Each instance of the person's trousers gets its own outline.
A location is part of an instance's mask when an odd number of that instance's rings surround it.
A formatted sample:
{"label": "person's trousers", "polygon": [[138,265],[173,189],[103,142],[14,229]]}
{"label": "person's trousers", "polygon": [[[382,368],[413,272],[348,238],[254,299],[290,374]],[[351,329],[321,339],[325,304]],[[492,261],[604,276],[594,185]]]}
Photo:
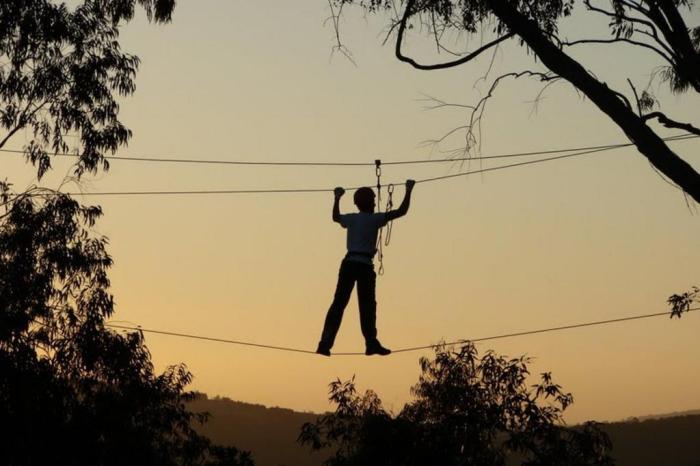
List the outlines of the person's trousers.
{"label": "person's trousers", "polygon": [[321,344],[330,349],[333,345],[343,317],[343,313],[349,301],[355,283],[357,283],[357,292],[360,315],[361,329],[367,344],[375,342],[377,337],[376,322],[376,300],[375,295],[376,275],[372,264],[343,260],[341,264],[334,299],[327,313],[321,339]]}

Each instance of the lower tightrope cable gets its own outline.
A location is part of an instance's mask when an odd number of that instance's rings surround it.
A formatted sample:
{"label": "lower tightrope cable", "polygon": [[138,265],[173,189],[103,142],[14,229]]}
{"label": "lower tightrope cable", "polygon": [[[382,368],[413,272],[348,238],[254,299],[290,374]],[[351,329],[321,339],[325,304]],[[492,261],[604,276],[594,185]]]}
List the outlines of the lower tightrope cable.
{"label": "lower tightrope cable", "polygon": [[[404,353],[435,348],[442,346],[458,345],[468,342],[476,343],[486,341],[567,330],[571,329],[603,325],[663,316],[672,316],[672,312],[661,312],[657,313],[638,315],[598,321],[588,322],[555,327],[523,331],[469,339],[396,349],[391,353]],[[311,354],[316,354],[315,351],[296,348],[272,345],[212,337],[145,328],[138,326],[129,326],[106,323],[105,325],[111,328],[143,332],[192,339],[225,343],[236,345],[291,352]],[[365,355],[361,352],[335,352],[333,356],[348,356]],[[684,313],[699,311],[700,307],[686,309]]]}
{"label": "lower tightrope cable", "polygon": [[296,348],[264,344],[235,340],[204,336],[198,335],[174,332],[153,329],[143,328],[140,326],[131,327],[131,326],[118,325],[107,323],[106,326],[112,328],[137,331],[170,336],[209,341],[245,346],[283,351],[301,353],[316,354],[315,351],[307,350]]}

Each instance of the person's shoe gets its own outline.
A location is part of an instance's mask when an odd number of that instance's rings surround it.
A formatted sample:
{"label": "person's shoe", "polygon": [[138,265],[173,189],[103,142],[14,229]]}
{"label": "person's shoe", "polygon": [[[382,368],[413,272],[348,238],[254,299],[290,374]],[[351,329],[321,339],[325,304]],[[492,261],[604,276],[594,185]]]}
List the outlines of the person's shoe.
{"label": "person's shoe", "polygon": [[322,355],[329,357],[331,356],[330,348],[325,345],[321,342],[320,342],[317,348],[316,353]]}
{"label": "person's shoe", "polygon": [[369,356],[372,355],[378,355],[385,356],[390,354],[391,350],[384,347],[378,342],[380,341],[376,341],[367,345],[366,348],[365,354]]}

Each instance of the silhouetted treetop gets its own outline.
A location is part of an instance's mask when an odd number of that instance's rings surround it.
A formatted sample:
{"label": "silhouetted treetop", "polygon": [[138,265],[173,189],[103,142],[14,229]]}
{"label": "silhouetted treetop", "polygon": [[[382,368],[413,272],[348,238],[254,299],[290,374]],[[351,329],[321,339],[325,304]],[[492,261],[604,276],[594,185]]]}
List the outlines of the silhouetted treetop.
{"label": "silhouetted treetop", "polygon": [[66,195],[53,191],[37,188],[13,196],[7,183],[0,184],[0,429],[3,434],[0,461],[2,465],[66,464],[122,465],[127,464],[176,465],[251,465],[249,456],[234,449],[215,446],[194,431],[192,423],[203,422],[206,416],[190,413],[184,404],[194,396],[185,390],[192,377],[184,365],[170,367],[160,374],[156,374],[141,332],[121,334],[105,328],[105,320],[115,311],[107,274],[112,261],[106,250],[106,239],[90,230],[101,213],[98,207],[84,207]]}
{"label": "silhouetted treetop", "polygon": [[[83,0],[73,7],[47,0],[30,1],[4,0],[0,5],[0,131],[0,149],[19,131],[27,129],[31,137],[24,147],[26,157],[37,166],[39,178],[50,168],[50,152],[79,151],[80,156],[76,171],[79,176],[86,171],[95,172],[99,166],[109,169],[104,155],[115,151],[129,140],[132,132],[118,120],[119,106],[115,98],[132,94],[135,89],[134,78],[140,61],[137,56],[122,52],[119,40],[120,27],[133,18],[137,4],[144,9],[149,20],[159,23],[170,22],[175,0]],[[77,136],[77,146],[71,147],[65,139],[69,135]]]}
{"label": "silhouetted treetop", "polygon": [[330,384],[330,399],[336,406],[336,412],[320,417],[316,423],[305,424],[298,440],[316,450],[330,448],[337,451],[326,463],[330,466],[347,465],[504,465],[507,457],[515,455],[522,458],[522,464],[530,466],[561,465],[611,465],[610,443],[606,435],[592,422],[578,428],[568,428],[563,424],[562,413],[573,402],[573,398],[554,382],[549,373],[541,374],[540,382],[533,386],[528,385],[528,359],[524,357],[510,359],[490,351],[479,357],[473,344],[467,343],[457,349],[438,347],[433,358],[422,358],[420,381],[411,389],[414,397],[395,417],[385,410],[376,394],[370,391],[358,396],[353,380],[345,382],[337,381]]}
{"label": "silhouetted treetop", "polygon": [[[83,206],[62,192],[36,187],[15,194],[6,180],[0,183],[0,431],[2,435],[0,463],[7,466],[44,464],[111,465],[139,464],[156,465],[252,465],[250,456],[231,447],[219,447],[194,431],[192,423],[204,422],[207,416],[189,412],[184,404],[194,396],[185,389],[193,377],[183,364],[156,374],[142,332],[118,333],[107,328],[105,320],[115,312],[108,271],[113,262],[107,251],[107,239],[91,230],[103,211],[97,206]],[[170,21],[174,0],[84,0],[71,5],[43,0],[29,1],[12,0],[0,2],[0,149],[20,131],[26,129],[29,139],[24,148],[27,157],[37,168],[39,178],[50,168],[49,152],[68,152],[67,136],[76,136],[80,155],[74,174],[109,168],[103,155],[125,145],[132,133],[118,120],[118,97],[134,93],[139,58],[121,51],[119,39],[120,26],[132,19],[139,4],[152,22]]]}

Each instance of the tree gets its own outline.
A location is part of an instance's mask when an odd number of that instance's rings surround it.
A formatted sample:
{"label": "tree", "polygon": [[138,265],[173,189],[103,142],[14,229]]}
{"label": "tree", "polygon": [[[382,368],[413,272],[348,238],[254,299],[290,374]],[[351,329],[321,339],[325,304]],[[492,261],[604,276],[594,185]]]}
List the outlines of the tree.
{"label": "tree", "polygon": [[[516,39],[531,52],[549,71],[541,72],[527,70],[504,74],[494,80],[486,97],[473,107],[467,128],[472,131],[483,113],[485,103],[501,80],[507,77],[533,76],[547,83],[561,79],[566,80],[590,100],[625,133],[629,139],[654,167],[696,201],[700,203],[700,174],[674,152],[648,123],[655,119],[664,126],[700,135],[700,129],[689,123],[677,121],[654,108],[660,104],[648,87],[640,93],[629,79],[631,99],[619,90],[612,89],[568,53],[568,48],[586,45],[601,46],[622,44],[637,47],[659,58],[663,64],[652,73],[655,78],[668,82],[672,91],[678,93],[693,91],[700,92],[700,26],[693,28],[687,26],[681,12],[693,10],[693,2],[688,0],[610,0],[608,9],[590,0],[582,1],[588,14],[602,15],[610,20],[611,37],[567,41],[558,36],[558,26],[561,20],[572,13],[575,0],[408,0],[397,2],[393,0],[331,0],[341,10],[344,5],[355,4],[370,12],[387,11],[393,15],[389,31],[396,32],[395,54],[398,59],[420,70],[433,70],[462,66],[511,39]],[[405,54],[403,48],[406,30],[418,24],[437,44],[439,50],[449,52],[441,42],[441,36],[450,31],[491,35],[492,39],[473,51],[444,62],[424,64]],[[473,133],[469,132],[467,145],[473,144]]]}
{"label": "tree", "polygon": [[315,450],[334,448],[337,452],[325,463],[330,466],[371,465],[504,465],[508,456],[520,458],[521,464],[531,466],[560,465],[612,465],[609,438],[592,422],[570,429],[562,424],[562,413],[573,401],[571,394],[564,393],[548,373],[541,374],[541,382],[531,387],[527,385],[527,358],[508,359],[489,350],[480,358],[473,344],[468,342],[456,350],[445,347],[436,347],[434,359],[422,358],[420,362],[422,374],[412,390],[414,397],[395,417],[385,411],[378,396],[371,391],[358,396],[353,380],[344,382],[339,380],[330,384],[330,399],[336,406],[336,411],[320,417],[316,423],[307,423],[302,428],[299,441]]}
{"label": "tree", "polygon": [[[101,214],[99,206],[82,206],[66,194],[36,186],[22,193],[12,193],[10,182],[0,182],[0,434],[2,438],[0,461],[3,465],[56,464],[251,465],[249,454],[214,445],[194,431],[192,423],[205,421],[207,415],[190,413],[184,404],[194,396],[185,390],[192,376],[183,364],[171,367],[156,375],[141,332],[121,334],[108,330],[105,320],[115,311],[107,273],[113,261],[106,251],[107,239],[93,234],[92,227]],[[44,0],[7,0],[0,3],[0,149],[23,129],[32,135],[23,150],[41,178],[50,167],[50,153],[68,151],[67,135],[76,136],[80,156],[74,170],[77,180],[85,173],[109,168],[104,156],[126,144],[132,133],[118,120],[119,107],[116,98],[133,93],[138,58],[120,51],[119,28],[134,17],[136,5],[142,5],[150,21],[170,22],[175,0],[83,0],[73,7]]]}
{"label": "tree", "polygon": [[27,130],[31,136],[24,149],[26,157],[36,166],[40,178],[50,167],[50,153],[66,152],[71,149],[65,138],[69,134],[76,136],[80,156],[76,168],[76,173],[94,172],[101,166],[106,170],[109,166],[103,155],[113,153],[130,139],[131,131],[118,120],[119,106],[115,97],[131,95],[135,89],[134,79],[139,63],[138,57],[122,52],[119,42],[120,28],[134,17],[136,4],[145,8],[148,19],[160,23],[170,22],[175,0],[84,0],[71,9],[64,3],[57,4],[48,0],[6,0],[0,3],[0,128],[6,132],[0,135],[0,148],[4,147],[18,131]]}
{"label": "tree", "polygon": [[90,229],[101,213],[99,207],[83,207],[66,195],[38,188],[13,196],[5,182],[0,187],[3,211],[0,217],[0,429],[3,447],[0,451],[0,463],[7,465],[42,464],[84,464],[107,465],[142,464],[165,465],[252,465],[249,456],[234,449],[215,446],[194,431],[192,423],[205,421],[206,416],[190,413],[184,404],[194,395],[184,390],[192,376],[183,365],[171,367],[161,374],[156,375],[141,332],[119,334],[106,328],[105,321],[115,310],[107,273],[112,261],[106,250],[106,239],[93,234]]}

